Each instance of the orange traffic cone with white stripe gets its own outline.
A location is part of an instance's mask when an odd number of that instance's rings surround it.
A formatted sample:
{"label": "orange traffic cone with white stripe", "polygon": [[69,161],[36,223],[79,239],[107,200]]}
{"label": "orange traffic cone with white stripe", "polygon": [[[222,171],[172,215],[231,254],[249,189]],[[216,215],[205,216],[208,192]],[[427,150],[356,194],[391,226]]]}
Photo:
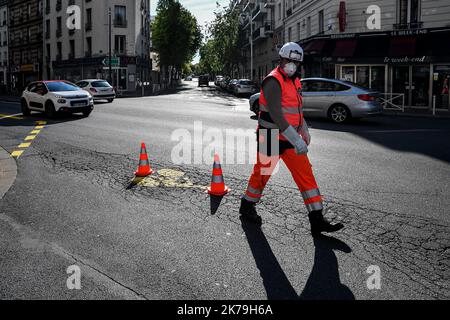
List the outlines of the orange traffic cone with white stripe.
{"label": "orange traffic cone with white stripe", "polygon": [[135,177],[146,177],[152,174],[154,172],[153,171],[150,166],[148,156],[146,149],[145,143],[141,142],[141,147],[140,156],[138,169],[135,173]]}
{"label": "orange traffic cone with white stripe", "polygon": [[224,183],[223,175],[220,163],[219,156],[215,153],[214,159],[213,170],[212,174],[211,185],[208,189],[207,191],[210,195],[219,196],[223,196],[231,191],[230,190]]}

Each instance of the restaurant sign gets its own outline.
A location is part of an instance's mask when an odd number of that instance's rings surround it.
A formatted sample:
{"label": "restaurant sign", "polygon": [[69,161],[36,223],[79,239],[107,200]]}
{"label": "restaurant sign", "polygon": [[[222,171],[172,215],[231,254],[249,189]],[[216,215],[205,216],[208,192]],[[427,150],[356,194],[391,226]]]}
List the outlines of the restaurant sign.
{"label": "restaurant sign", "polygon": [[430,60],[428,56],[416,57],[410,57],[406,56],[404,57],[394,57],[396,58],[389,57],[385,57],[384,59],[384,63],[407,63],[405,64],[412,63],[426,63]]}

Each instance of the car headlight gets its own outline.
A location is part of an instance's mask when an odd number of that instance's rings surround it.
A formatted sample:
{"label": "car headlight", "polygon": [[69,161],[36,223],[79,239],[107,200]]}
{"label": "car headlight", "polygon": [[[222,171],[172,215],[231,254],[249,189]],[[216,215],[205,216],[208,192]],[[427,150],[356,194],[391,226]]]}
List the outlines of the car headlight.
{"label": "car headlight", "polygon": [[65,104],[66,102],[66,100],[64,99],[58,99],[57,102],[61,104]]}

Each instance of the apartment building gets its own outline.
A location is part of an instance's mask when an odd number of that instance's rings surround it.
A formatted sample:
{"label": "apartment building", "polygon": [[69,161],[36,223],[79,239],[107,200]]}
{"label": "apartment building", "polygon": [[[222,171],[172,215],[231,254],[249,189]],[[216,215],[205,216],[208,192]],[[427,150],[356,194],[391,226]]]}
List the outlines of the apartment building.
{"label": "apartment building", "polygon": [[8,36],[9,38],[8,29],[8,6],[9,0],[0,0],[0,93],[3,93],[7,91],[7,86],[9,82],[8,80],[9,74],[8,49]]}
{"label": "apartment building", "polygon": [[[44,19],[45,37],[44,45],[45,49],[45,77],[55,79],[66,79],[72,81],[89,78],[97,78],[108,79],[121,92],[134,92],[150,82],[151,71],[150,50],[150,0],[45,0],[45,15]],[[70,16],[70,6],[78,6],[80,14],[80,28],[69,28],[67,21],[73,21]],[[112,79],[109,78],[109,66],[110,44],[111,46],[111,75]]]}
{"label": "apartment building", "polygon": [[[450,109],[450,103],[448,95],[450,76],[450,22],[450,0],[353,0],[349,1],[329,0],[277,0],[274,8],[276,21],[281,16],[283,20],[282,30],[273,34],[273,43],[282,43],[288,41],[298,42],[305,49],[305,66],[304,75],[336,78],[348,80],[384,93],[395,93],[404,94],[406,107],[431,108],[434,102],[437,108]],[[266,8],[269,1],[247,0],[250,6],[262,6]],[[255,43],[254,52],[265,51],[263,41]],[[265,65],[273,63],[272,57],[265,57]],[[254,75],[259,78],[259,69],[255,70]],[[269,42],[270,36],[264,40]]]}
{"label": "apartment building", "polygon": [[42,79],[43,61],[43,40],[42,36],[43,24],[43,5],[42,0],[10,0],[8,8],[9,16],[9,22],[8,29],[9,33],[8,52],[10,76],[10,84],[12,92],[21,92],[26,85],[31,82]]}
{"label": "apartment building", "polygon": [[246,34],[246,37],[250,40],[243,46],[243,52],[247,59],[248,63],[244,71],[243,69],[240,77],[251,78],[255,80],[261,80],[278,64],[278,46],[282,41],[284,29],[284,5],[283,0],[241,0],[236,2],[243,14],[242,27]]}

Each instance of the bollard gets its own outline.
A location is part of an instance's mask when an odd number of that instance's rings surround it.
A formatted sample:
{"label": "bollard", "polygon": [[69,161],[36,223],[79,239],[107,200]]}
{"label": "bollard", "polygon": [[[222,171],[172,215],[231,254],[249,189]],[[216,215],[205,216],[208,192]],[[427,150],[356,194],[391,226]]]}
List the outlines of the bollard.
{"label": "bollard", "polygon": [[433,95],[432,103],[433,111],[432,109],[433,115],[434,116],[435,116],[436,110],[436,95]]}

